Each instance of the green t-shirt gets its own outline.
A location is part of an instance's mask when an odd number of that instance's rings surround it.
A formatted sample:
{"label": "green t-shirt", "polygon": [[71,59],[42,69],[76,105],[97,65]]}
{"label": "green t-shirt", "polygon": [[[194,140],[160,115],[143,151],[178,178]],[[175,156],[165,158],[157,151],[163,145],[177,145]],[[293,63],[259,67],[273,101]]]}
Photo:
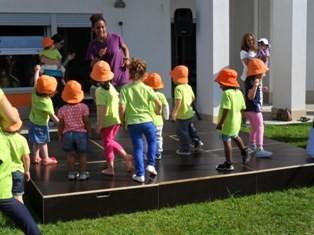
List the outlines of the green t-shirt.
{"label": "green t-shirt", "polygon": [[[155,126],[163,126],[163,117],[161,112],[161,115],[157,115],[155,111],[156,108],[155,101],[151,101],[150,106],[151,115],[152,115]],[[156,91],[156,94],[158,98],[162,105],[163,106],[169,106],[169,105],[166,98],[164,94],[158,91]]]}
{"label": "green t-shirt", "polygon": [[233,136],[238,135],[239,131],[240,131],[241,125],[242,116],[241,111],[245,109],[246,108],[244,98],[242,92],[238,89],[228,89],[223,92],[223,94],[221,100],[219,113],[218,118],[218,120],[220,120],[222,113],[223,109],[227,109],[228,113],[225,121],[221,131],[223,135]]}
{"label": "green t-shirt", "polygon": [[0,130],[0,199],[7,199],[12,198],[12,178],[11,171],[12,173],[11,164],[11,158],[8,144],[5,137],[4,133]]}
{"label": "green t-shirt", "polygon": [[102,127],[108,127],[112,126],[116,124],[120,124],[121,123],[119,115],[119,94],[114,87],[110,84],[110,86],[109,90],[106,90],[101,87],[97,88],[95,93],[96,97],[96,104],[97,106],[102,105],[106,107],[106,112],[104,115],[104,120],[102,120]]}
{"label": "green t-shirt", "polygon": [[195,97],[194,93],[190,85],[186,84],[180,84],[175,87],[174,94],[175,99],[177,99],[181,100],[181,105],[178,111],[177,115],[177,119],[181,119],[184,120],[192,118],[195,112],[194,111],[191,105]]}
{"label": "green t-shirt", "polygon": [[132,124],[137,124],[154,121],[153,120],[150,110],[150,102],[157,100],[158,98],[156,94],[152,88],[146,85],[140,81],[132,82],[123,86],[120,92],[120,104],[125,107],[125,121],[127,125]]}
{"label": "green t-shirt", "polygon": [[11,159],[12,160],[12,164],[11,166],[12,172],[17,171],[24,172],[23,156],[28,155],[30,154],[30,150],[27,141],[25,137],[18,133],[4,133],[9,146]]}
{"label": "green t-shirt", "polygon": [[56,60],[60,61],[62,60],[62,56],[57,48],[48,48],[50,49],[45,49],[40,52],[40,55],[46,57],[51,60]]}
{"label": "green t-shirt", "polygon": [[45,97],[39,96],[37,95],[35,89],[32,93],[32,104],[31,111],[29,117],[30,121],[35,124],[38,125],[44,126],[48,125],[50,115],[54,114],[54,110],[52,101],[50,97]]}

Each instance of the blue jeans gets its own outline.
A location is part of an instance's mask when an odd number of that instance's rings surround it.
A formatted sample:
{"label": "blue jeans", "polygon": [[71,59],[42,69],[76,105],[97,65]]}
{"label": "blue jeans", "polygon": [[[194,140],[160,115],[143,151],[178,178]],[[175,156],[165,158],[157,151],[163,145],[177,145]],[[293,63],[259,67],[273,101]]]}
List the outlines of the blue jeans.
{"label": "blue jeans", "polygon": [[192,123],[192,118],[188,119],[184,119],[186,120],[178,119],[176,121],[177,125],[176,126],[176,131],[179,138],[180,145],[180,149],[187,152],[190,151],[190,139],[192,139],[192,143],[195,144],[199,142],[200,140],[199,136],[198,136],[196,128],[193,122]]}
{"label": "blue jeans", "polygon": [[155,125],[151,122],[147,122],[145,123],[128,125],[128,128],[129,134],[131,138],[133,146],[133,153],[135,164],[136,175],[139,176],[144,176],[145,174],[144,163],[144,158],[143,154],[144,150],[144,146],[143,135],[146,139],[147,143],[147,165],[150,165],[155,166],[156,144],[156,129]]}
{"label": "blue jeans", "polygon": [[26,235],[40,235],[41,233],[38,227],[25,205],[21,203],[17,200],[13,198],[9,198],[11,199],[0,199],[0,211],[2,212],[12,220]]}

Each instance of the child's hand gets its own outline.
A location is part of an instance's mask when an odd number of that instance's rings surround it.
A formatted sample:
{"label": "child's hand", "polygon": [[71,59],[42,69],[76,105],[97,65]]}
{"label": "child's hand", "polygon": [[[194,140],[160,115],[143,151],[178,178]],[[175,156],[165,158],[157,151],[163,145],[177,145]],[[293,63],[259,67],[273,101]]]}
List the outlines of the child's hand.
{"label": "child's hand", "polygon": [[173,112],[171,114],[171,118],[173,121],[177,121],[176,120],[177,113]]}
{"label": "child's hand", "polygon": [[36,74],[38,71],[38,74],[41,68],[41,67],[38,63],[36,66],[35,64],[34,70]]}
{"label": "child's hand", "polygon": [[31,177],[30,176],[30,172],[28,171],[24,173],[25,181],[28,182],[30,181]]}
{"label": "child's hand", "polygon": [[260,80],[259,79],[255,79],[253,86],[256,87],[258,87],[260,83]]}
{"label": "child's hand", "polygon": [[68,62],[74,59],[76,55],[75,53],[72,53],[68,54],[68,55],[66,59]]}

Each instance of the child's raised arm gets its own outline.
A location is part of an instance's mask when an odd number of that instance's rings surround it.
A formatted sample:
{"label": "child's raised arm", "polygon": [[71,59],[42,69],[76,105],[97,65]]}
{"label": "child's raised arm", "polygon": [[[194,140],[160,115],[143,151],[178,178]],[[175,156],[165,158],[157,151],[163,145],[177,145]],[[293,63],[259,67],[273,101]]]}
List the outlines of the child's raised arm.
{"label": "child's raised arm", "polygon": [[41,66],[40,65],[36,65],[34,69],[35,73],[34,71],[34,87],[36,87],[37,79],[38,81]]}

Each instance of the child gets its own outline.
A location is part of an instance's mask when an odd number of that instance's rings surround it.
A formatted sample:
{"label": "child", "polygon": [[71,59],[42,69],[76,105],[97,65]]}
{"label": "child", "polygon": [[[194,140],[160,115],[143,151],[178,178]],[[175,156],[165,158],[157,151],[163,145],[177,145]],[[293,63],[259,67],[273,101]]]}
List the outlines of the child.
{"label": "child", "polygon": [[180,149],[176,150],[176,154],[181,155],[191,155],[190,146],[190,139],[191,137],[195,151],[199,151],[203,144],[198,135],[197,131],[193,122],[192,121],[195,112],[191,105],[195,98],[193,91],[191,87],[188,83],[188,68],[183,65],[179,65],[174,68],[170,73],[173,81],[176,85],[174,92],[175,104],[171,114],[172,121],[176,121],[176,131],[179,138],[180,144]]}
{"label": "child", "polygon": [[144,81],[144,83],[154,89],[162,105],[162,115],[159,115],[155,114],[155,105],[153,102],[150,107],[152,115],[153,115],[153,121],[156,127],[156,140],[157,144],[156,159],[161,159],[163,150],[163,138],[162,134],[163,124],[163,118],[168,121],[169,117],[169,105],[166,98],[164,94],[159,91],[160,89],[164,88],[164,84],[161,77],[158,73],[150,73]]}
{"label": "child", "polygon": [[243,142],[240,136],[238,135],[241,127],[242,112],[245,108],[245,104],[244,100],[243,95],[239,88],[239,84],[237,80],[237,72],[232,69],[225,68],[221,70],[215,80],[220,86],[223,91],[218,118],[218,123],[216,129],[221,131],[225,154],[225,162],[216,166],[216,170],[221,171],[233,171],[234,167],[232,163],[232,147],[231,140],[234,140],[241,152],[243,163],[247,163],[249,160],[249,155],[247,155],[247,150],[244,146]]}
{"label": "child", "polygon": [[[71,80],[66,83],[66,84],[62,92],[61,97],[66,104],[61,107],[58,111],[59,124],[58,133],[62,140],[63,144],[63,148],[67,155],[68,175],[68,179],[71,180],[79,179],[80,180],[85,180],[89,178],[89,173],[86,169],[86,154],[88,146],[88,134],[90,133],[89,116],[89,110],[87,105],[80,102],[83,100],[84,96],[81,86],[77,81]],[[75,158],[76,153],[79,157],[79,173],[74,170]]]}
{"label": "child", "polygon": [[54,40],[49,37],[44,37],[42,41],[43,49],[40,53],[40,60],[42,64],[41,69],[41,73],[62,78],[63,78],[64,72],[65,70],[61,63],[62,59],[62,56],[59,51],[55,46],[54,44]]}
{"label": "child", "polygon": [[114,154],[117,153],[121,155],[126,164],[127,168],[129,172],[133,169],[133,165],[132,161],[133,159],[132,155],[128,154],[123,148],[115,139],[120,127],[121,122],[119,115],[119,98],[118,93],[110,81],[113,79],[114,75],[111,71],[110,67],[108,63],[104,61],[98,61],[93,67],[90,77],[101,86],[96,89],[95,96],[96,94],[97,116],[97,124],[96,129],[97,133],[101,133],[103,144],[105,157],[107,161],[107,168],[102,171],[103,174],[112,176],[115,174],[114,167],[114,161],[115,157]]}
{"label": "child", "polygon": [[40,235],[41,233],[36,223],[29,212],[25,205],[21,203],[12,196],[12,169],[11,167],[12,163],[10,155],[10,150],[4,134],[2,128],[5,128],[20,122],[18,115],[16,115],[12,106],[4,94],[0,87],[0,117],[1,123],[3,120],[5,124],[0,128],[0,189],[0,212],[9,217],[25,234]]}
{"label": "child", "polygon": [[57,164],[57,160],[53,157],[49,157],[48,152],[48,147],[47,143],[50,142],[50,138],[49,131],[48,122],[50,118],[56,123],[60,122],[59,121],[58,117],[55,115],[51,97],[55,94],[57,86],[57,82],[55,78],[47,75],[43,75],[39,77],[40,66],[38,65],[35,69],[34,85],[34,89],[32,93],[32,104],[31,111],[29,116],[30,124],[28,137],[30,142],[32,143],[33,153],[33,162],[36,164],[42,162],[43,165]]}
{"label": "child", "polygon": [[245,99],[246,105],[245,116],[249,121],[251,125],[251,129],[249,139],[249,151],[255,154],[256,157],[271,157],[272,153],[263,149],[264,127],[262,111],[262,90],[261,81],[268,69],[264,62],[256,58],[249,61],[248,66],[248,71],[247,76],[245,83]]}
{"label": "child", "polygon": [[150,111],[150,106],[151,102],[155,102],[156,110],[156,114],[161,114],[161,103],[153,89],[142,82],[146,75],[146,63],[139,59],[132,59],[129,68],[131,82],[128,84],[122,87],[120,94],[120,113],[121,121],[126,124],[132,141],[136,172],[132,177],[133,180],[141,183],[145,182],[145,178],[143,146],[143,136],[145,136],[147,144],[147,164],[146,171],[152,176],[156,176],[157,172],[155,168],[156,144],[156,129]]}
{"label": "child", "polygon": [[[30,179],[30,160],[29,156],[30,152],[29,147],[27,141],[25,137],[18,133],[22,125],[22,121],[20,119],[17,123],[7,127],[8,128],[3,128],[4,133],[10,150],[10,154],[12,162],[11,169],[12,167],[12,173],[13,183],[12,192],[14,197],[23,204],[24,185],[24,181],[28,182]],[[14,108],[15,115],[19,116],[18,112],[16,108]],[[1,128],[6,125],[1,124]]]}
{"label": "child", "polygon": [[256,57],[260,59],[264,62],[267,67],[269,66],[269,62],[270,52],[269,50],[270,46],[269,42],[267,38],[262,38],[258,40],[258,46],[257,55]]}

